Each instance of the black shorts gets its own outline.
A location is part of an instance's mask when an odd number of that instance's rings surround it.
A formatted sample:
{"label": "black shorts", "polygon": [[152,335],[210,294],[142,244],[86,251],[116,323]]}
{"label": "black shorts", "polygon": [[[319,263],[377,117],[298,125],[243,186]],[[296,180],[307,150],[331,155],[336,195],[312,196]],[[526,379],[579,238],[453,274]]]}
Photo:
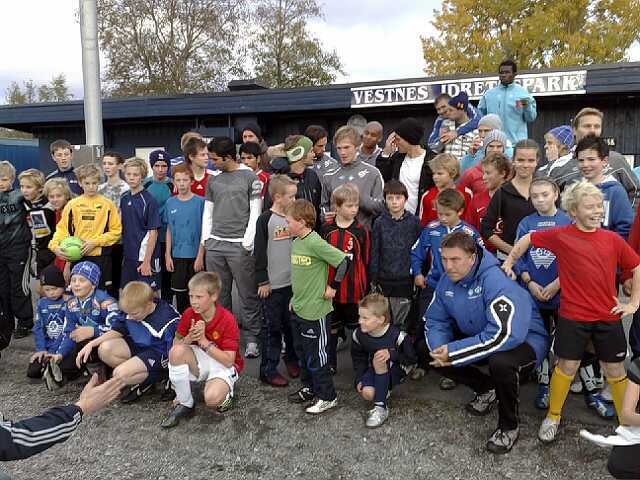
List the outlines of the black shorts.
{"label": "black shorts", "polygon": [[149,348],[141,348],[134,343],[130,337],[123,337],[129,348],[131,354],[131,358],[136,357],[140,359],[146,367],[148,374],[147,381],[154,383],[166,378],[168,374],[168,357],[166,357],[156,350]]}
{"label": "black shorts", "polygon": [[623,326],[621,321],[599,321],[581,322],[559,317],[556,327],[553,351],[559,358],[578,361],[582,359],[587,345],[591,341],[594,346],[596,355],[600,361],[608,363],[619,363],[625,360],[627,352],[627,342]]}
{"label": "black shorts", "polygon": [[341,303],[333,302],[334,311],[330,315],[331,330],[336,330],[342,327],[346,327],[350,329],[354,329],[358,327],[359,321],[358,304],[354,303],[349,303],[345,304]]}
{"label": "black shorts", "polygon": [[188,292],[188,281],[195,275],[194,266],[195,259],[183,258],[173,258],[174,272],[171,273],[171,288],[175,293]]}
{"label": "black shorts", "polygon": [[160,264],[159,259],[151,259],[151,268],[152,274],[149,276],[143,276],[137,269],[142,263],[141,261],[126,259],[123,260],[122,266],[120,283],[120,287],[123,288],[130,282],[134,281],[138,281],[146,283],[155,291],[159,290],[161,285]]}

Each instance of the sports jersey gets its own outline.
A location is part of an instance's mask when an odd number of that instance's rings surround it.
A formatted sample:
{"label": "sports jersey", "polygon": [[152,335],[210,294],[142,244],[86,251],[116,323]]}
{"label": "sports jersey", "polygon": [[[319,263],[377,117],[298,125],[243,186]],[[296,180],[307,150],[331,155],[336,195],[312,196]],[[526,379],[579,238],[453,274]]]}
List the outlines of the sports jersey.
{"label": "sports jersey", "polygon": [[618,234],[599,228],[592,232],[580,231],[575,224],[531,233],[531,245],[535,248],[544,248],[554,253],[556,257],[561,287],[559,316],[572,320],[585,322],[594,321],[619,321],[620,315],[611,313],[617,294],[616,274],[618,266],[624,270],[631,270],[640,264],[640,258]]}
{"label": "sports jersey", "polygon": [[75,346],[75,342],[71,339],[70,334],[78,327],[92,327],[94,331],[93,338],[98,337],[111,329],[111,324],[121,313],[115,300],[104,291],[95,289],[93,293],[84,299],[73,296],[67,301],[65,313],[65,319],[63,335],[58,348],[57,353],[65,357],[72,352]]}
{"label": "sports jersey", "polygon": [[174,189],[174,185],[168,177],[163,181],[157,181],[152,177],[148,177],[143,184],[144,189],[150,192],[158,204],[160,217],[162,222],[162,227],[159,232],[159,240],[161,243],[165,243],[166,233],[166,224],[163,220],[165,205],[168,199],[172,197]]}
{"label": "sports jersey", "polygon": [[52,206],[48,202],[46,198],[42,197],[32,202],[25,200],[25,207],[27,211],[27,221],[32,233],[32,238],[33,244],[37,257],[37,265],[39,269],[53,262],[55,255],[48,249],[48,245],[55,231],[56,227],[55,218],[56,216]]}
{"label": "sports jersey", "polygon": [[92,240],[98,245],[86,256],[97,256],[103,254],[103,247],[108,247],[118,242],[122,233],[122,226],[120,216],[116,207],[113,203],[100,194],[90,197],[84,195],[74,198],[66,204],[63,210],[61,219],[57,225],[55,234],[49,244],[49,249],[53,251],[57,248],[62,240],[70,236],[75,236],[85,240]]}
{"label": "sports jersey", "polygon": [[[538,248],[530,247],[527,251],[518,261],[516,266],[519,274],[526,272],[530,275],[531,280],[544,287],[554,281],[558,276],[556,260],[556,256],[551,252],[543,248]],[[532,214],[524,218],[518,226],[516,234],[516,241],[526,234],[535,231],[541,231],[560,226],[570,225],[573,222],[563,210],[558,210],[554,216],[542,216],[537,213]],[[560,296],[558,292],[549,302],[542,302],[535,298],[534,299],[539,308],[546,309],[558,309],[560,302]]]}
{"label": "sports jersey", "polygon": [[291,285],[291,238],[286,218],[268,209],[260,215],[257,222],[254,249],[256,281],[259,286],[269,284],[273,290]]}
{"label": "sports jersey", "polygon": [[296,238],[292,242],[291,261],[291,275],[293,296],[291,300],[292,309],[300,317],[306,320],[318,320],[324,317],[333,310],[332,302],[323,297],[327,286],[328,270],[329,265],[336,267],[346,258],[346,254],[332,246],[322,239],[317,232],[312,231],[305,236]]}
{"label": "sports jersey", "polygon": [[448,234],[459,230],[471,236],[480,247],[484,246],[479,234],[470,226],[462,221],[455,226],[451,228],[441,224],[438,220],[431,223],[423,229],[418,240],[416,241],[411,250],[411,273],[414,277],[423,274],[423,268],[427,261],[428,256],[430,256],[430,268],[426,278],[427,283],[430,287],[435,288],[444,273],[444,269],[441,258],[440,247],[443,238]]}
{"label": "sports jersey", "polygon": [[156,351],[161,354],[164,358],[168,358],[168,353],[172,346],[177,324],[180,318],[180,316],[173,306],[161,299],[154,299],[155,310],[141,321],[130,320],[125,313],[116,317],[112,323],[111,330],[116,331],[125,337],[129,337],[136,346],[142,349],[151,349]]}
{"label": "sports jersey", "polygon": [[84,193],[81,187],[77,178],[73,166],[67,170],[62,171],[57,168],[46,176],[46,180],[54,178],[61,178],[66,180],[73,195],[78,197]]}
{"label": "sports jersey", "polygon": [[[370,245],[370,234],[368,229],[355,220],[346,228],[339,227],[333,218],[322,225],[319,233],[324,240],[346,254],[350,260],[351,266],[333,300],[339,303],[358,303],[366,293],[368,284],[367,279],[367,271],[369,263]],[[332,283],[335,276],[335,267],[329,267],[328,284]]]}
{"label": "sports jersey", "polygon": [[[122,196],[121,205],[121,209],[123,232],[123,258],[136,261],[143,261],[146,254],[150,231],[161,229],[162,223],[160,217],[158,205],[151,193],[145,190],[133,194],[130,190]],[[151,259],[158,259],[160,254],[160,242],[158,238],[155,244]]]}
{"label": "sports jersey", "polygon": [[[420,222],[423,227],[429,223],[438,219],[436,207],[436,198],[440,191],[437,187],[434,187],[425,192],[420,201]],[[455,188],[463,195],[465,204],[462,217],[471,201],[471,194],[466,190],[464,186],[458,185]]]}
{"label": "sports jersey", "polygon": [[[481,222],[487,212],[487,208],[491,199],[488,189],[474,194],[469,205],[466,208],[462,219],[468,224],[480,232]],[[496,247],[488,242],[486,238],[483,237],[486,249],[492,253],[496,252]],[[503,223],[499,220],[494,228],[493,233],[499,236],[502,232],[501,227]]]}
{"label": "sports jersey", "polygon": [[264,198],[266,191],[267,186],[270,178],[270,174],[261,169],[260,169],[255,172],[255,173],[258,178],[262,184],[261,197]]}
{"label": "sports jersey", "polygon": [[[207,340],[214,343],[217,348],[224,351],[231,351],[235,352],[234,368],[239,375],[244,367],[244,360],[239,349],[240,332],[235,318],[231,312],[216,303],[216,310],[214,316],[210,321],[206,322],[205,329],[205,336]],[[182,315],[176,329],[176,338],[181,339],[187,335],[191,327],[192,323],[202,320],[202,316],[194,311],[190,306]]]}
{"label": "sports jersey", "polygon": [[[214,171],[206,169],[203,178],[199,179],[194,178],[191,185],[191,190],[193,193],[202,197],[205,197],[206,193],[206,189],[208,182],[209,176],[214,176],[220,173],[219,171]],[[178,192],[176,191],[174,187],[174,194]]]}
{"label": "sports jersey", "polygon": [[47,351],[48,353],[55,354],[61,341],[64,327],[66,308],[66,300],[61,296],[59,299],[51,300],[45,297],[39,299],[37,305],[33,331],[36,351]]}
{"label": "sports jersey", "polygon": [[194,195],[190,199],[185,201],[181,200],[176,196],[168,199],[165,205],[163,222],[167,224],[171,237],[171,254],[173,258],[196,258],[198,251],[201,237],[202,217],[204,209],[204,200],[201,196]]}

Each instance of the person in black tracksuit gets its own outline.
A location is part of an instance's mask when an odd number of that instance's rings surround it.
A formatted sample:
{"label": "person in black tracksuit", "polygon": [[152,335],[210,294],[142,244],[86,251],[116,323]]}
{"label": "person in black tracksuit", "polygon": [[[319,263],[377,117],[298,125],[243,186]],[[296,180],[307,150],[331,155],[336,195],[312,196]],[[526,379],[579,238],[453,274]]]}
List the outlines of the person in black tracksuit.
{"label": "person in black tracksuit", "polygon": [[54,234],[56,225],[55,218],[55,210],[45,197],[43,196],[33,201],[25,200],[25,207],[27,211],[27,219],[32,231],[36,269],[34,275],[39,277],[43,270],[54,262],[55,258],[55,254],[48,248],[48,244]]}
{"label": "person in black tracksuit", "polygon": [[0,306],[4,314],[0,318],[0,350],[7,347],[14,329],[14,318],[17,319],[18,328],[26,337],[33,327],[33,312],[29,287],[30,271],[31,232],[26,218],[27,214],[22,193],[18,190],[14,189],[12,185],[15,180],[15,169],[9,162],[4,161],[0,163]]}

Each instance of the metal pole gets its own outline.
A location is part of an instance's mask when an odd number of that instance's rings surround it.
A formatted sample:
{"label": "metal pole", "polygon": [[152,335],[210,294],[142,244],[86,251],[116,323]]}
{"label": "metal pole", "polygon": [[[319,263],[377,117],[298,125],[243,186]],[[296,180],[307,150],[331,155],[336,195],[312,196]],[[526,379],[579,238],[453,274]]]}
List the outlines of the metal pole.
{"label": "metal pole", "polygon": [[82,50],[82,59],[84,94],[84,109],[86,140],[86,144],[93,147],[96,156],[101,156],[103,145],[103,136],[101,98],[100,73],[96,0],[80,0],[80,23]]}

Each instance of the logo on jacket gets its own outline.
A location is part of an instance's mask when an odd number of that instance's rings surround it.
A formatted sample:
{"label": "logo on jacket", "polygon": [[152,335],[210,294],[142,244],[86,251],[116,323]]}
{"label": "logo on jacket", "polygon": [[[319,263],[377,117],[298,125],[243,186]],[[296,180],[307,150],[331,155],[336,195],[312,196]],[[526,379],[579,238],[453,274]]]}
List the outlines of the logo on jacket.
{"label": "logo on jacket", "polygon": [[537,270],[538,269],[542,268],[547,269],[552,265],[556,258],[556,256],[551,252],[543,248],[531,248],[530,255],[532,260]]}
{"label": "logo on jacket", "polygon": [[482,293],[482,286],[478,286],[474,288],[470,288],[468,291],[468,299],[474,299],[480,297]]}
{"label": "logo on jacket", "polygon": [[364,178],[369,172],[368,170],[363,170],[359,172],[358,171],[358,175],[360,178]]}

